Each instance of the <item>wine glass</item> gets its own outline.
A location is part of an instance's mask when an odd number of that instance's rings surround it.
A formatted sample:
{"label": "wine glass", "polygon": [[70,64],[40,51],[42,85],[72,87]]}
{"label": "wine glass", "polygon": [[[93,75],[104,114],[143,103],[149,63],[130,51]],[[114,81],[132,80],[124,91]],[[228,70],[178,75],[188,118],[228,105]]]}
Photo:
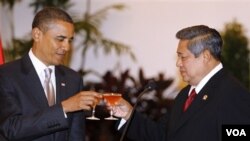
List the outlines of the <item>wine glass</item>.
{"label": "wine glass", "polygon": [[100,118],[97,118],[95,115],[95,111],[96,105],[102,100],[100,98],[96,98],[96,101],[92,107],[92,112],[91,116],[86,118],[86,119],[91,120],[100,120]]}
{"label": "wine glass", "polygon": [[103,93],[103,98],[109,103],[111,107],[110,112],[110,116],[104,119],[109,120],[119,120],[113,116],[113,106],[115,106],[116,102],[119,101],[120,97],[121,99],[121,94],[117,93],[105,93],[104,95]]}

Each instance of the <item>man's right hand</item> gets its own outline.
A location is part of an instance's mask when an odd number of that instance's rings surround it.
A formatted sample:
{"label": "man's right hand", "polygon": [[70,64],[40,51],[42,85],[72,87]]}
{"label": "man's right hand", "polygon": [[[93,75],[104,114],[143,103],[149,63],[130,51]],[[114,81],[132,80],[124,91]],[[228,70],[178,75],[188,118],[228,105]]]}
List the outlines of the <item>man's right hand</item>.
{"label": "man's right hand", "polygon": [[113,107],[114,115],[114,116],[118,117],[123,118],[126,120],[128,120],[131,115],[132,109],[133,108],[130,103],[125,100],[122,98],[116,103],[117,104]]}
{"label": "man's right hand", "polygon": [[63,109],[65,113],[72,112],[80,110],[90,110],[94,104],[95,103],[98,101],[97,98],[102,98],[102,95],[96,92],[92,91],[81,91],[75,95],[61,102]]}

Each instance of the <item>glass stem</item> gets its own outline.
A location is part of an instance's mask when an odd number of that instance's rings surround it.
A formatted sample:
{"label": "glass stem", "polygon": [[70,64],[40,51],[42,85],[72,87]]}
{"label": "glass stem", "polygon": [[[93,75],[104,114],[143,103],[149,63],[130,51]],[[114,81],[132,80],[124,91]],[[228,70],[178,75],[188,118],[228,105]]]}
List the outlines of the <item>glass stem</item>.
{"label": "glass stem", "polygon": [[96,116],[95,115],[95,107],[93,107],[92,112],[92,117]]}
{"label": "glass stem", "polygon": [[113,107],[111,107],[110,114],[112,118],[113,116]]}

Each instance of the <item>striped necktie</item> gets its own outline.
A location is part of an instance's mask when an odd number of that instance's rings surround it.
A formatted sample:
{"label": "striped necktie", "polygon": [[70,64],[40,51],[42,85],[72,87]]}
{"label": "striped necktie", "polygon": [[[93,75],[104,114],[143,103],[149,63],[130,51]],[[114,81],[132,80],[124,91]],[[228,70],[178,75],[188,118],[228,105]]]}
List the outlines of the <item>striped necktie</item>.
{"label": "striped necktie", "polygon": [[185,112],[191,104],[194,99],[195,98],[197,94],[196,93],[195,88],[193,88],[190,94],[186,100],[185,103],[183,107],[183,111]]}
{"label": "striped necktie", "polygon": [[45,78],[44,85],[44,89],[47,95],[48,104],[49,106],[53,106],[55,103],[55,97],[54,90],[51,79],[51,75],[52,69],[48,68],[47,68],[43,71],[45,71]]}

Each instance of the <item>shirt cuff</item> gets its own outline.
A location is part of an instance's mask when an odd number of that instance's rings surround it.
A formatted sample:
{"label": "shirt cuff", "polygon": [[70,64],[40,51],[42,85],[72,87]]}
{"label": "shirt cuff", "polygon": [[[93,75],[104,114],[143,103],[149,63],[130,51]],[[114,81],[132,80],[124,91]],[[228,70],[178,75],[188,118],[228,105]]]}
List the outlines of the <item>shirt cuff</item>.
{"label": "shirt cuff", "polygon": [[120,122],[118,126],[118,130],[122,128],[121,127],[126,123],[126,120],[122,118],[120,121]]}
{"label": "shirt cuff", "polygon": [[66,117],[67,119],[67,114],[63,111],[65,119]]}

